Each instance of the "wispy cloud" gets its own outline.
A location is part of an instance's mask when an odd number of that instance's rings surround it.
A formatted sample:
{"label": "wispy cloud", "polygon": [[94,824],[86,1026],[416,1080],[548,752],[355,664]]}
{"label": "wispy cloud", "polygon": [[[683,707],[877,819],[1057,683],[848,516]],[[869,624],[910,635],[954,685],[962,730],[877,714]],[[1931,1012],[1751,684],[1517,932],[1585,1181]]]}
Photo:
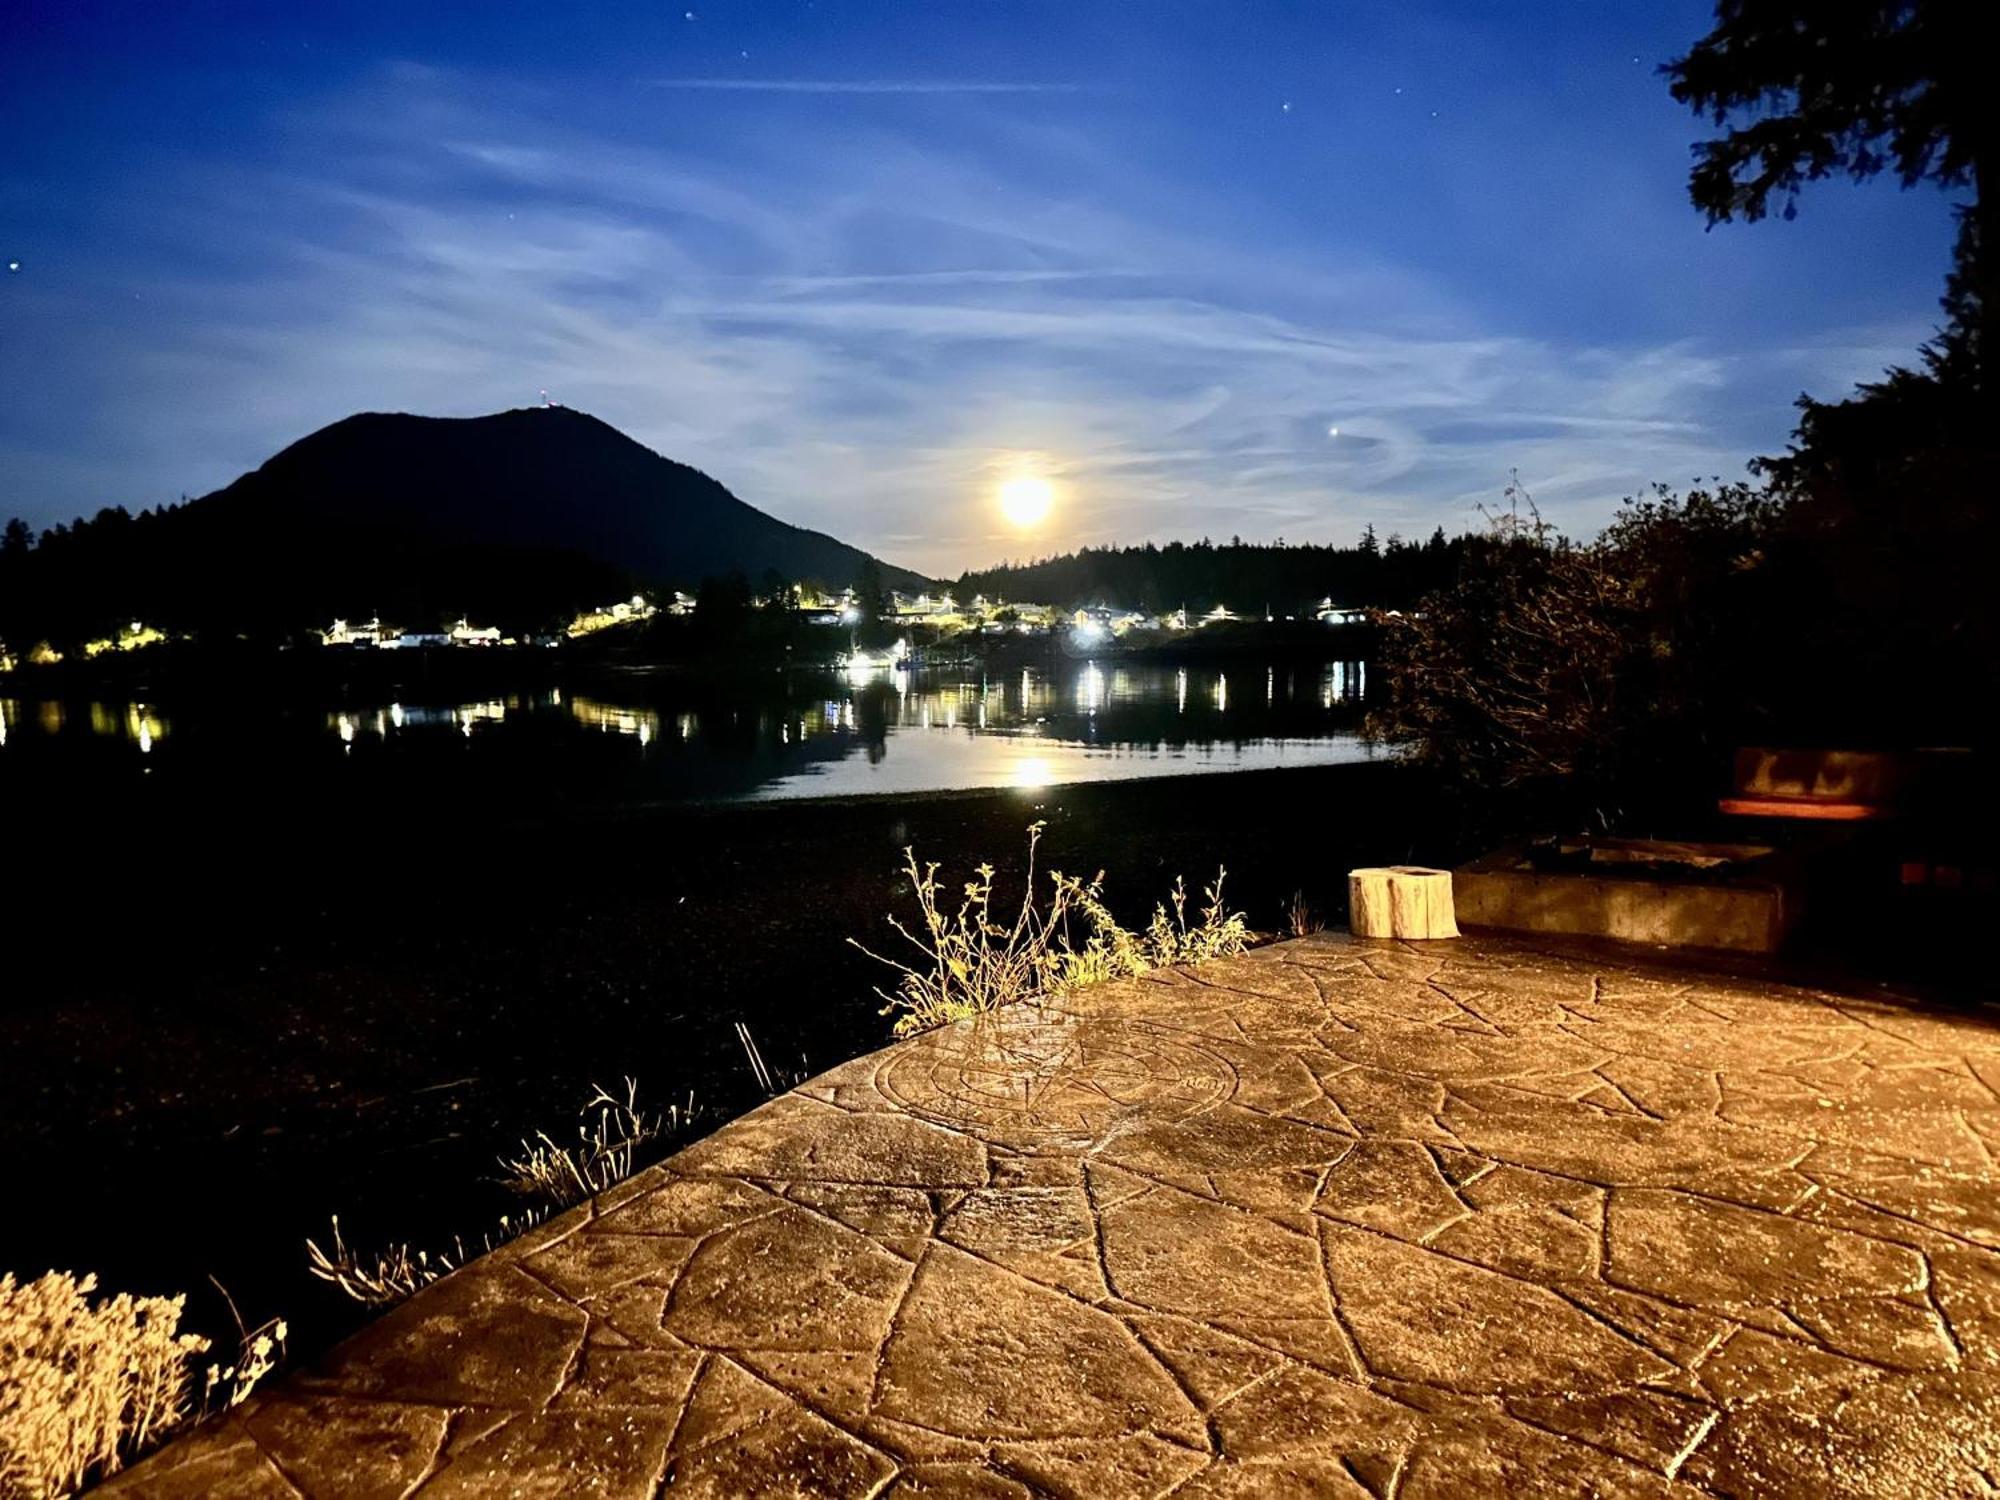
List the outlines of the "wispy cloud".
{"label": "wispy cloud", "polygon": [[838,95],[979,95],[1077,93],[1081,85],[1071,82],[1000,81],[899,79],[852,80],[777,78],[684,77],[650,80],[651,86],[667,89]]}
{"label": "wispy cloud", "polygon": [[[312,130],[343,145],[339,167],[134,184],[127,217],[159,238],[46,312],[50,337],[25,400],[43,403],[92,456],[88,473],[46,443],[0,431],[0,459],[23,495],[44,487],[78,510],[114,499],[138,505],[220,485],[303,433],[360,408],[467,414],[530,402],[540,387],[723,479],[750,503],[937,573],[1081,543],[1202,535],[1349,540],[1365,525],[1412,534],[1467,525],[1516,469],[1552,520],[1585,533],[1648,481],[1740,473],[1744,458],[1781,442],[1793,392],[1831,386],[1839,359],[1863,375],[1893,329],[1736,350],[1691,337],[1633,347],[1578,343],[1491,324],[1432,278],[1355,253],[1306,258],[1244,238],[1205,238],[1207,207],[1182,194],[1164,214],[1125,190],[1124,166],[1081,138],[1053,140],[1075,169],[1056,188],[1017,177],[1007,152],[970,153],[960,139],[875,134],[833,158],[792,128],[736,134],[704,156],[503,113],[444,77],[398,84],[419,125],[377,100],[333,106]],[[989,500],[998,477],[1031,456],[1066,493],[1059,528],[1029,544],[1000,531]],[[224,280],[159,252],[192,224],[243,247],[252,269]],[[146,317],[112,313],[97,288],[125,278],[144,289]]]}
{"label": "wispy cloud", "polygon": [[799,295],[839,289],[904,288],[923,286],[1004,286],[1142,279],[1146,272],[1110,268],[1063,270],[1036,270],[989,268],[963,268],[920,271],[867,273],[765,279],[765,288],[780,295]]}

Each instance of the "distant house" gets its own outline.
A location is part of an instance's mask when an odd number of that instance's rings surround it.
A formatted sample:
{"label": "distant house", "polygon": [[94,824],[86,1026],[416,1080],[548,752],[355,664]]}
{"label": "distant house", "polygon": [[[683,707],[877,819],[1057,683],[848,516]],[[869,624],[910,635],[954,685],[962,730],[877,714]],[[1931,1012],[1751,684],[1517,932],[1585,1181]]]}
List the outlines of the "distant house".
{"label": "distant house", "polygon": [[82,649],[86,657],[93,658],[115,651],[130,651],[143,649],[166,641],[169,637],[161,630],[138,621],[132,621],[113,636],[84,641]]}
{"label": "distant house", "polygon": [[486,646],[497,645],[502,642],[502,634],[498,627],[473,627],[462,617],[449,631],[449,643],[454,646]]}
{"label": "distant house", "polygon": [[1347,625],[1367,623],[1368,613],[1367,609],[1335,607],[1330,597],[1321,599],[1315,615],[1323,623],[1331,625]]}
{"label": "distant house", "polygon": [[608,605],[587,610],[574,617],[565,628],[565,634],[572,638],[589,634],[617,625],[650,619],[660,611],[642,595],[634,595],[631,599],[618,601]]}
{"label": "distant house", "polygon": [[932,595],[926,592],[911,596],[892,591],[890,597],[891,611],[894,616],[901,619],[924,620],[955,614],[958,608],[951,594]]}
{"label": "distant house", "polygon": [[400,639],[403,633],[399,627],[384,625],[377,617],[357,624],[336,617],[329,629],[318,632],[324,645],[331,647],[352,647],[373,648],[393,643]]}
{"label": "distant house", "polygon": [[1123,634],[1134,629],[1155,627],[1159,622],[1153,617],[1137,611],[1119,609],[1108,605],[1099,604],[1076,609],[1069,617],[1069,624],[1073,633],[1089,638]]}

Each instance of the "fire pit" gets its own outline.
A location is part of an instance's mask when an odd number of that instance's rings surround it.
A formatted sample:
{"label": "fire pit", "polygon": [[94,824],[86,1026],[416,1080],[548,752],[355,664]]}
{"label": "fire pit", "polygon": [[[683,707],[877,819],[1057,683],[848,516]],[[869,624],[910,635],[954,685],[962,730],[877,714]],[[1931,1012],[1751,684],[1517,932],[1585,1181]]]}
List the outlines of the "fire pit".
{"label": "fire pit", "polygon": [[1798,919],[1803,903],[1799,868],[1792,855],[1765,845],[1601,838],[1549,838],[1508,846],[1459,868],[1453,875],[1457,918],[1467,926],[1609,938],[1660,945],[1767,953],[1776,951]]}

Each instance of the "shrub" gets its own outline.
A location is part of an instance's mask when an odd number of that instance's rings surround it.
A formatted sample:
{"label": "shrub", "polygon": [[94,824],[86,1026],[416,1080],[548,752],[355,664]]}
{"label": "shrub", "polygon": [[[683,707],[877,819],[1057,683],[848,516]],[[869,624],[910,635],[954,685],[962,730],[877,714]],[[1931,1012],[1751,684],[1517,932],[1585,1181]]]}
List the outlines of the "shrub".
{"label": "shrub", "polygon": [[[179,1328],[186,1298],[137,1298],[124,1294],[92,1300],[96,1278],[52,1271],[29,1283],[0,1274],[0,1493],[32,1500],[68,1494],[116,1470],[194,1416],[195,1363],[210,1346],[207,1339]],[[225,1378],[210,1372],[210,1389]]]}
{"label": "shrub", "polygon": [[849,943],[901,975],[892,989],[878,989],[887,1015],[900,1011],[894,1034],[904,1036],[1025,1000],[1065,995],[1111,979],[1135,976],[1156,968],[1242,953],[1251,937],[1241,913],[1228,913],[1222,895],[1224,871],[1204,891],[1205,902],[1195,922],[1188,921],[1185,884],[1178,879],[1167,904],[1157,905],[1145,932],[1133,933],[1120,925],[1103,901],[1103,872],[1088,881],[1051,871],[1051,898],[1040,906],[1035,899],[1036,862],[1043,823],[1029,825],[1029,850],[1021,904],[1009,923],[995,918],[994,866],[982,863],[961,887],[958,907],[947,910],[935,862],[919,865],[911,848],[904,851],[905,869],[922,918],[920,934],[891,913],[887,924],[917,952],[916,962],[908,963],[876,953],[854,938]]}
{"label": "shrub", "polygon": [[1771,649],[1773,605],[1763,564],[1773,506],[1764,494],[1736,485],[1677,496],[1661,489],[1631,502],[1597,542],[1581,545],[1558,536],[1516,486],[1508,491],[1516,506],[1465,547],[1457,580],[1407,613],[1380,616],[1386,697],[1369,715],[1366,731],[1503,821],[1607,827],[1617,821],[1693,812],[1705,802],[1729,744],[1766,726],[1753,677]]}

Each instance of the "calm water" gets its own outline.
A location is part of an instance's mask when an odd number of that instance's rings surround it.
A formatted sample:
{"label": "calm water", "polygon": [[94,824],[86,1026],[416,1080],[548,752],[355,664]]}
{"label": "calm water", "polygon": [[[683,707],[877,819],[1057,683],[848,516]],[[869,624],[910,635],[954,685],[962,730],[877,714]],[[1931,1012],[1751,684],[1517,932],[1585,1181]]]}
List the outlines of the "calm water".
{"label": "calm water", "polygon": [[1366,670],[1359,662],[1218,668],[1086,663],[997,674],[917,670],[854,675],[796,672],[722,685],[655,673],[466,701],[427,701],[415,694],[310,709],[207,697],[191,703],[0,699],[0,781],[38,780],[76,793],[143,780],[152,789],[285,781],[287,794],[384,792],[421,797],[484,796],[615,804],[697,800],[748,801],[997,787],[1031,788],[1078,782],[1366,760],[1356,734]]}

